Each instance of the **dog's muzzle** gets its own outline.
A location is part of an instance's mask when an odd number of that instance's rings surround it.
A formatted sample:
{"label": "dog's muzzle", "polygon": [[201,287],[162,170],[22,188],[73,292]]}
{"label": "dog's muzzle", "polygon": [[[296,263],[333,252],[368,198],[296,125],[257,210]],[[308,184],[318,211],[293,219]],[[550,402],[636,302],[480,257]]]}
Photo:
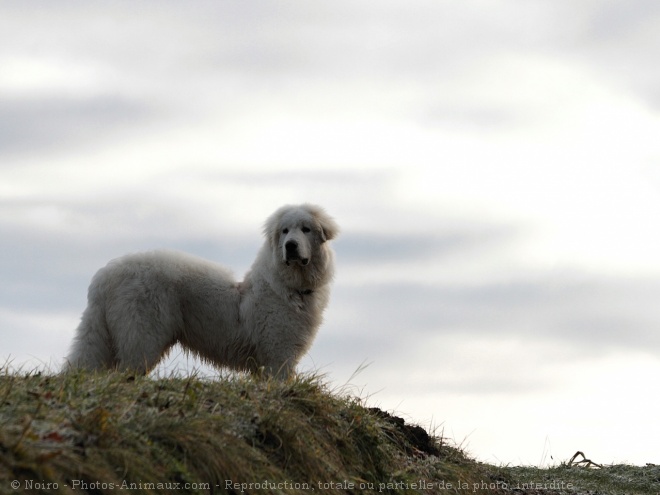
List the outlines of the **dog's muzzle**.
{"label": "dog's muzzle", "polygon": [[298,262],[305,267],[310,262],[309,258],[304,258],[300,256],[298,242],[294,240],[289,240],[284,244],[285,252],[285,261],[288,266],[292,262]]}

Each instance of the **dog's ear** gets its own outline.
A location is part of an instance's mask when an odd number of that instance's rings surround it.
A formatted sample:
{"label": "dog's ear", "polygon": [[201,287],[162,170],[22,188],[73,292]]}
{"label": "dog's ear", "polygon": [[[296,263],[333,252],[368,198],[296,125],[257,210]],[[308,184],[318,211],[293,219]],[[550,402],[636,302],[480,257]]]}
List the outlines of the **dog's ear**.
{"label": "dog's ear", "polygon": [[271,215],[266,221],[264,225],[263,232],[269,243],[271,247],[276,247],[278,243],[279,239],[280,229],[280,223],[285,210],[286,210],[287,206],[285,206],[280,208]]}
{"label": "dog's ear", "polygon": [[321,232],[321,238],[323,242],[334,239],[339,233],[339,227],[333,218],[326,214],[324,210],[319,207],[314,207],[314,211],[313,213],[316,219],[319,224]]}

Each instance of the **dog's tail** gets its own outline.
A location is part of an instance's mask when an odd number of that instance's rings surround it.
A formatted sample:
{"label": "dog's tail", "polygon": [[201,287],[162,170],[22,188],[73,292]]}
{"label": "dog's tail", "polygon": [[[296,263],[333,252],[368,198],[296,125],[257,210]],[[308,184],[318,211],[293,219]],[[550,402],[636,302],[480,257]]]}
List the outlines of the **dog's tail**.
{"label": "dog's tail", "polygon": [[83,314],[64,366],[64,371],[78,369],[96,370],[116,368],[116,356],[109,331],[106,323],[105,308],[101,298],[93,298],[93,291],[90,287],[88,305]]}

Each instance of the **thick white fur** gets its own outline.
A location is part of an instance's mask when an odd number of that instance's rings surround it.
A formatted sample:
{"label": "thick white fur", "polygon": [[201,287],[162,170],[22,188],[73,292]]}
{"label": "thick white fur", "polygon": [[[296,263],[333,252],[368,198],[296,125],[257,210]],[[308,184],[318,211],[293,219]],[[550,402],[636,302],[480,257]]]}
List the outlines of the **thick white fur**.
{"label": "thick white fur", "polygon": [[329,285],[333,276],[334,255],[327,242],[338,234],[337,224],[318,206],[305,204],[298,206],[283,206],[267,219],[264,230],[266,240],[250,270],[242,282],[236,282],[230,272],[221,266],[183,253],[162,251],[133,254],[112,261],[96,273],[89,287],[88,302],[67,359],[67,368],[130,370],[145,374],[155,366],[174,344],[178,343],[211,364],[239,370],[263,370],[267,373],[285,377],[293,372],[297,363],[311,345],[322,319],[322,314],[329,300]]}

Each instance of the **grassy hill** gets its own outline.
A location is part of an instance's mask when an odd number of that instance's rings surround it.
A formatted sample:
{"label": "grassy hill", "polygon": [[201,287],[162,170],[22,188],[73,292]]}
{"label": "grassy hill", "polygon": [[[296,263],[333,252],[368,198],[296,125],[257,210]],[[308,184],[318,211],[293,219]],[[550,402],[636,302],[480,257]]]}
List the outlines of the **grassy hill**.
{"label": "grassy hill", "polygon": [[214,381],[191,378],[152,379],[117,373],[56,375],[20,374],[0,370],[0,493],[115,493],[129,489],[133,493],[209,493],[290,494],[421,493],[425,494],[512,493],[522,494],[581,493],[660,493],[660,467],[611,466],[600,469],[585,469],[564,464],[548,470],[525,467],[490,466],[475,461],[444,439],[427,435],[426,431],[378,409],[365,407],[362,400],[341,391],[330,391],[318,377],[304,376],[288,382],[233,376]]}

